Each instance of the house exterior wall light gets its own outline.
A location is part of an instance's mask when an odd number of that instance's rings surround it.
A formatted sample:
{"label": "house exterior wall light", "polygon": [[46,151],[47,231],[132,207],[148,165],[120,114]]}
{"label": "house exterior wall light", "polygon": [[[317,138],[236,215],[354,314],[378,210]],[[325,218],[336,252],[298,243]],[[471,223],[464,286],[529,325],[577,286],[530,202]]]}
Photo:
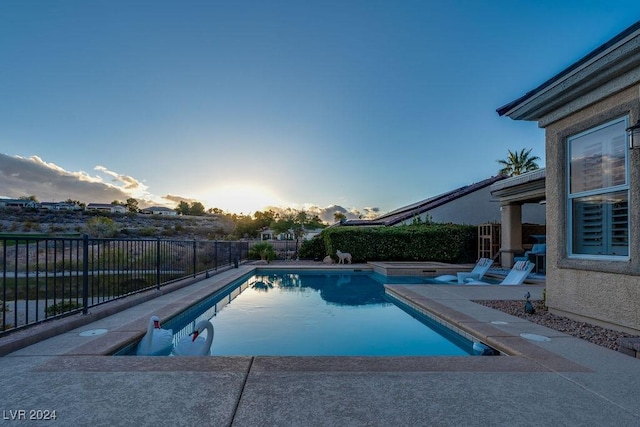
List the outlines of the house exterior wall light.
{"label": "house exterior wall light", "polygon": [[[631,149],[640,148],[640,116],[636,124],[625,129],[629,137],[629,148]],[[640,106],[640,86],[638,86],[638,94],[639,108]]]}
{"label": "house exterior wall light", "polygon": [[632,149],[636,148],[640,148],[640,118],[637,123],[634,125],[627,128],[626,131],[629,136],[629,148]]}

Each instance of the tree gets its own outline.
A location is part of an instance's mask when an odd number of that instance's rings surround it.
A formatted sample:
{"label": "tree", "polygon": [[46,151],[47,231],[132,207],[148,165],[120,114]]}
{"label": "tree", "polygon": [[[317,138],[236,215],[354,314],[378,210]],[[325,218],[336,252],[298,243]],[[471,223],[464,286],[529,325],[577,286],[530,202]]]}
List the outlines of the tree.
{"label": "tree", "polygon": [[263,211],[264,212],[256,211],[253,216],[255,223],[257,229],[263,229],[269,227],[273,223],[276,218],[276,214],[273,210]]}
{"label": "tree", "polygon": [[279,219],[271,224],[271,228],[275,234],[279,234],[289,232],[293,233],[296,243],[295,255],[297,256],[300,240],[304,235],[307,229],[313,229],[323,227],[324,225],[317,215],[310,217],[304,210],[296,211],[287,208],[287,211],[280,215]]}
{"label": "tree", "polygon": [[189,209],[189,214],[191,215],[198,216],[202,216],[205,214],[205,210],[204,205],[200,202],[192,202],[192,203]]}
{"label": "tree", "polygon": [[508,155],[506,159],[497,160],[497,162],[503,166],[498,173],[502,175],[514,176],[534,170],[539,169],[539,167],[536,161],[541,159],[537,156],[530,156],[532,149],[522,149],[520,152],[508,150]]}
{"label": "tree", "polygon": [[235,224],[235,228],[234,232],[237,236],[241,237],[256,237],[259,229],[255,228],[255,222],[248,214],[243,216],[239,216],[234,219]]}
{"label": "tree", "polygon": [[38,201],[35,195],[32,195],[28,196],[23,196],[19,197],[19,200],[29,200],[38,203]]}
{"label": "tree", "polygon": [[179,214],[184,215],[188,215],[189,213],[189,204],[185,201],[180,201],[178,205],[175,209]]}
{"label": "tree", "polygon": [[66,200],[65,199],[64,203],[75,205],[83,209],[86,207],[86,204],[81,202],[77,200],[74,200],[70,198]]}
{"label": "tree", "polygon": [[210,208],[206,211],[210,214],[219,215],[223,215],[224,213],[224,211],[222,209],[218,208]]}
{"label": "tree", "polygon": [[293,229],[294,225],[294,221],[292,217],[287,216],[283,216],[276,220],[271,223],[269,227],[273,232],[275,236],[286,233],[290,233]]}
{"label": "tree", "polygon": [[326,225],[320,217],[317,214],[307,220],[306,226],[305,228],[310,230],[321,229],[325,228],[327,226]]}
{"label": "tree", "polygon": [[334,218],[335,222],[341,222],[344,220],[346,220],[346,216],[344,213],[336,211],[334,214]]}
{"label": "tree", "polygon": [[128,198],[125,204],[124,205],[127,209],[128,212],[132,212],[137,213],[139,209],[138,206],[138,201],[134,198]]}

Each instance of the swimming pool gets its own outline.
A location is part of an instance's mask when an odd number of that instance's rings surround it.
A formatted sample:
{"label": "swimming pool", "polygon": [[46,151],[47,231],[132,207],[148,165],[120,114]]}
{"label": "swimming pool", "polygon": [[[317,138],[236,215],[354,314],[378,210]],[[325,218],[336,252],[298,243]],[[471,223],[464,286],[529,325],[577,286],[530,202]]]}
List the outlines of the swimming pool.
{"label": "swimming pool", "polygon": [[[383,284],[385,277],[366,272],[288,271],[258,270],[226,287],[223,291],[200,302],[165,323],[162,327],[174,330],[174,343],[192,332],[196,323],[201,320],[210,320],[215,329],[211,355],[217,356],[399,356],[466,356],[473,355],[472,342],[386,295]],[[415,278],[422,284],[423,278]]]}

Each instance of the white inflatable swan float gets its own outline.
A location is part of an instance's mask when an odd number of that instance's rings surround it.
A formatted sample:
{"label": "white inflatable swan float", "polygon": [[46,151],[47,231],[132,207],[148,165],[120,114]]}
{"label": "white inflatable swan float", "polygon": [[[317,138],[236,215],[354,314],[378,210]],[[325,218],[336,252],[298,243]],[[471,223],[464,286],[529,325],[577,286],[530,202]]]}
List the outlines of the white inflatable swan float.
{"label": "white inflatable swan float", "polygon": [[[206,356],[211,354],[211,349],[214,333],[214,329],[212,323],[206,320],[202,320],[196,324],[194,332],[190,335],[182,338],[180,340],[173,350],[173,354],[177,356]],[[199,336],[205,329],[207,332],[206,338]]]}
{"label": "white inflatable swan float", "polygon": [[147,331],[137,347],[136,354],[142,356],[165,356],[170,354],[173,348],[173,330],[162,329],[160,326],[160,319],[156,316],[152,316],[149,321]]}

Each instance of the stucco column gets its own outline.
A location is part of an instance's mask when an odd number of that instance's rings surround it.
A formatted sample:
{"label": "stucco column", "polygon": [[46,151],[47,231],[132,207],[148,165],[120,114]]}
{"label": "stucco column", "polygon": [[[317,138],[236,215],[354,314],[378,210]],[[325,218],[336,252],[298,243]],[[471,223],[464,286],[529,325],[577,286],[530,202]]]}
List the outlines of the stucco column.
{"label": "stucco column", "polygon": [[518,204],[501,205],[501,264],[503,267],[510,268],[513,266],[513,259],[515,254],[522,253],[522,206]]}

